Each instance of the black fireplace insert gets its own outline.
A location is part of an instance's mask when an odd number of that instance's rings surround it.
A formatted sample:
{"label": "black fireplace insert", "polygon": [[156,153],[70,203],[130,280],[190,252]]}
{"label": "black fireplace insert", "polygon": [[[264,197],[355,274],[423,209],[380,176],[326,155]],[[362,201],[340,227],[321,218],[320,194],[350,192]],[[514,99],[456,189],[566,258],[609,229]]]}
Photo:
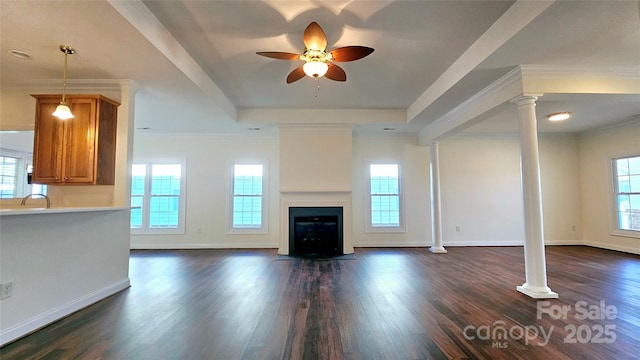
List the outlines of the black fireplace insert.
{"label": "black fireplace insert", "polygon": [[289,207],[289,243],[290,255],[296,256],[313,257],[323,257],[343,255],[343,207]]}

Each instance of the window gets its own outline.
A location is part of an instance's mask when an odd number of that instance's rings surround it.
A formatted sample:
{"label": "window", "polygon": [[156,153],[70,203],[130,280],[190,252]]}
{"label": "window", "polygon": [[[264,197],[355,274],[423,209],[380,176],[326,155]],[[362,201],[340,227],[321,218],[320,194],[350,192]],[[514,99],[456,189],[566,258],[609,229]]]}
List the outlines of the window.
{"label": "window", "polygon": [[617,230],[640,231],[640,155],[638,156],[613,159],[615,198],[617,217]]}
{"label": "window", "polygon": [[185,166],[184,162],[162,162],[158,161],[150,162],[136,161],[133,166],[132,171],[131,203],[132,207],[130,225],[133,233],[184,233],[184,226],[185,212],[184,208]]}
{"label": "window", "polygon": [[264,209],[265,209],[263,197],[264,181],[264,166],[261,164],[233,164],[233,176],[232,191],[233,195],[232,204],[232,229],[263,229],[264,225]]}
{"label": "window", "polygon": [[385,228],[390,229],[396,229],[401,228],[400,183],[399,164],[370,164],[369,174],[370,204],[370,230],[374,231]]}
{"label": "window", "polygon": [[[39,184],[31,184],[31,193],[34,194],[38,194],[47,195],[47,185]],[[27,168],[27,176],[30,182],[30,178],[33,171],[33,165],[28,163]]]}
{"label": "window", "polygon": [[18,159],[16,158],[5,156],[0,156],[0,198],[13,198],[18,196],[16,191],[17,175],[17,167]]}
{"label": "window", "polygon": [[0,151],[0,198],[17,198],[22,197],[28,194],[47,194],[47,186],[38,184],[30,184],[30,176],[32,172],[32,166],[31,161],[32,157],[31,153],[2,148]]}

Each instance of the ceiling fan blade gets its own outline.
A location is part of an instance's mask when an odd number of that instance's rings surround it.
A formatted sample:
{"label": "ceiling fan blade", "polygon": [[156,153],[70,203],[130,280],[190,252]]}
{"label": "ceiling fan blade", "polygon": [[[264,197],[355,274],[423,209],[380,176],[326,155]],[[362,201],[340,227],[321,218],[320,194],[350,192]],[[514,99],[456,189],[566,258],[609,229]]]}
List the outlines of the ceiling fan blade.
{"label": "ceiling fan blade", "polygon": [[303,40],[306,48],[308,49],[322,51],[326,49],[327,43],[326,35],[320,26],[316,22],[312,22],[312,23],[308,25],[304,32]]}
{"label": "ceiling fan blade", "polygon": [[299,54],[290,53],[286,52],[256,52],[256,54],[267,57],[276,59],[287,60],[299,60]]}
{"label": "ceiling fan blade", "polygon": [[372,53],[375,49],[363,46],[344,46],[346,47],[337,48],[330,52],[333,58],[333,61],[340,62],[345,62],[357,60],[365,57]]}
{"label": "ceiling fan blade", "polygon": [[347,76],[345,72],[342,68],[337,65],[333,64],[328,64],[328,69],[325,75],[326,78],[336,81],[346,81]]}
{"label": "ceiling fan blade", "polygon": [[287,84],[289,84],[299,80],[303,78],[303,77],[307,75],[304,73],[303,66],[300,66],[295,69],[289,73],[286,80]]}

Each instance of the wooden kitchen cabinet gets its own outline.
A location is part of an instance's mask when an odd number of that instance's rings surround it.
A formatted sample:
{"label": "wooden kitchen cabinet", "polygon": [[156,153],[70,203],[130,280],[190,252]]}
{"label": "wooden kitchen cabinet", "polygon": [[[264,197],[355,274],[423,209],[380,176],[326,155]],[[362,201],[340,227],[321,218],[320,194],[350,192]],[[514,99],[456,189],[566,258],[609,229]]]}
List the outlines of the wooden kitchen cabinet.
{"label": "wooden kitchen cabinet", "polygon": [[114,184],[115,168],[117,116],[118,103],[103,96],[81,94],[83,95],[67,95],[66,100],[76,118],[65,120],[60,120],[52,115],[61,99],[61,95],[32,95],[36,100],[36,116],[35,123],[32,183],[58,185],[70,184],[77,185],[83,184],[110,185]]}

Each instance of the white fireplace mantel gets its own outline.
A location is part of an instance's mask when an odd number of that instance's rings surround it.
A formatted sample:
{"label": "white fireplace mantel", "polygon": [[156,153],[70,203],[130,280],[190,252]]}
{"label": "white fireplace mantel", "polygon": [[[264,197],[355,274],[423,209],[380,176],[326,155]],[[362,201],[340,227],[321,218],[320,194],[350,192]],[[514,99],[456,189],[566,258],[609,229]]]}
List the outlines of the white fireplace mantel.
{"label": "white fireplace mantel", "polygon": [[352,202],[351,191],[318,191],[310,192],[286,191],[287,192],[280,191],[280,198],[280,239],[278,253],[282,255],[289,255],[289,207],[343,207],[343,254],[350,254],[354,253],[352,237]]}

